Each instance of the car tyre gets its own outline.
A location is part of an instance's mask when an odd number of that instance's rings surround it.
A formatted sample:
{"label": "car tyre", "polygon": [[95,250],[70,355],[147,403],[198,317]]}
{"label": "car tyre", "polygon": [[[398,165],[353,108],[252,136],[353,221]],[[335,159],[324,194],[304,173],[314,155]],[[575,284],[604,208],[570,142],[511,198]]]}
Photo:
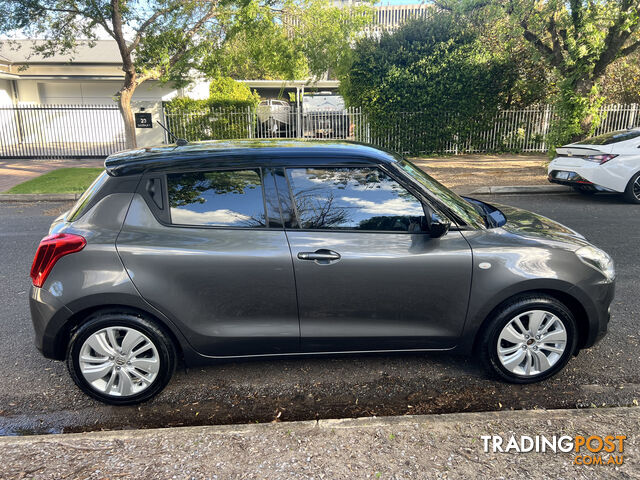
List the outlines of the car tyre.
{"label": "car tyre", "polygon": [[636,204],[640,204],[640,172],[637,172],[630,180],[625,190],[624,195],[625,200],[630,203]]}
{"label": "car tyre", "polygon": [[111,405],[128,405],[140,403],[148,400],[163,390],[170,380],[176,368],[176,355],[175,346],[167,334],[152,321],[137,314],[121,312],[98,312],[89,317],[73,334],[67,350],[67,365],[71,376],[80,389],[91,397]]}
{"label": "car tyre", "polygon": [[[486,367],[498,377],[511,383],[524,384],[542,381],[556,374],[566,366],[576,348],[577,340],[577,329],[574,316],[566,306],[553,297],[542,295],[527,295],[515,298],[505,303],[493,312],[488,322],[484,327],[479,344],[479,354]],[[539,324],[537,331],[528,331],[528,327],[535,327],[540,318],[545,318]],[[538,340],[535,336],[545,328],[549,329]],[[517,327],[517,318],[524,329]],[[554,343],[545,341],[552,338]],[[546,321],[554,323],[547,326]],[[519,355],[525,355],[519,360]],[[527,364],[530,370],[527,374]],[[558,352],[562,346],[562,353]]]}

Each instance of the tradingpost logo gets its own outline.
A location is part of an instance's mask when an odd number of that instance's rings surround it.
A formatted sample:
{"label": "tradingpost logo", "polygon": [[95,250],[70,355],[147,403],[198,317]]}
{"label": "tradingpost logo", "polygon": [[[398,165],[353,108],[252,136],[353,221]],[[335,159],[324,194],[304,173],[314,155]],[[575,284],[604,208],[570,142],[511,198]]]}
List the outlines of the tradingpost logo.
{"label": "tradingpost logo", "polygon": [[577,465],[622,465],[624,461],[624,443],[627,435],[613,435],[601,436],[597,435],[585,436],[581,435],[571,436],[553,436],[549,437],[542,435],[529,436],[525,435],[517,436],[512,435],[508,439],[498,435],[483,435],[479,437],[483,440],[484,453],[527,453],[531,452],[544,453],[575,453],[573,463]]}

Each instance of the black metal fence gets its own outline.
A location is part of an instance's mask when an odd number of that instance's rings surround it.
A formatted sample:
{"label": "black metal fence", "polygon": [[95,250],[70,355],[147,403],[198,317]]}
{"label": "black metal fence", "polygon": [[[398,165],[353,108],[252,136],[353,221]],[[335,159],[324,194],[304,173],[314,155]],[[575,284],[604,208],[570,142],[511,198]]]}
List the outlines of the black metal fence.
{"label": "black metal fence", "polygon": [[126,148],[123,120],[116,105],[39,105],[37,106],[0,106],[0,158],[28,158],[33,159],[105,157],[114,152]]}

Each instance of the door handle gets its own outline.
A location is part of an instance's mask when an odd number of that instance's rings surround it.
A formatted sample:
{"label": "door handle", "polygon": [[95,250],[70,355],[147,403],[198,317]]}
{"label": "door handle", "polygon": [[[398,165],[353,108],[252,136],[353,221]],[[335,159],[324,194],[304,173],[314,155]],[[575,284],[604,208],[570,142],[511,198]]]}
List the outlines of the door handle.
{"label": "door handle", "polygon": [[297,255],[298,258],[302,260],[309,260],[314,261],[319,264],[326,264],[340,260],[341,258],[340,254],[336,252],[330,250],[324,249],[320,249],[313,252],[299,252]]}

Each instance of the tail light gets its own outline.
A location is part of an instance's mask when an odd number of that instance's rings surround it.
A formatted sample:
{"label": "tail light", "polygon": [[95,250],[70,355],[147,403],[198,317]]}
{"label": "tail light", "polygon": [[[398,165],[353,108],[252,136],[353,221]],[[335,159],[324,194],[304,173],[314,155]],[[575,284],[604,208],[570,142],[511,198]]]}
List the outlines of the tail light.
{"label": "tail light", "polygon": [[86,244],[86,240],[82,236],[71,234],[60,233],[45,237],[41,241],[35,255],[30,274],[34,286],[41,287],[57,261],[64,256],[82,250]]}
{"label": "tail light", "polygon": [[609,154],[600,154],[598,155],[592,155],[583,157],[585,160],[601,164],[603,164],[618,156],[619,155]]}

